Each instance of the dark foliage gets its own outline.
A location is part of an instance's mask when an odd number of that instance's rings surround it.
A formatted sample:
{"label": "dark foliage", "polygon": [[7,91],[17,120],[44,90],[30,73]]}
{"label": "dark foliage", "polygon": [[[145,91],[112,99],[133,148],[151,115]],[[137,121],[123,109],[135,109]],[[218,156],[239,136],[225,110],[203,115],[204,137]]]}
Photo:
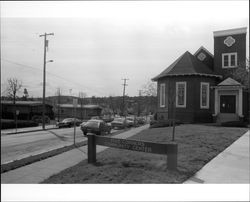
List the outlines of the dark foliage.
{"label": "dark foliage", "polygon": [[247,127],[247,123],[246,122],[238,121],[231,121],[229,122],[225,122],[221,123],[221,126],[228,127]]}
{"label": "dark foliage", "polygon": [[[151,120],[150,123],[150,128],[157,128],[164,127],[168,127],[173,125],[173,121],[171,120]],[[182,122],[178,120],[175,120],[175,125],[179,125],[183,123]]]}
{"label": "dark foliage", "polygon": [[[40,124],[33,122],[35,121],[28,121],[18,120],[17,123],[17,128],[32,127],[38,126]],[[8,129],[15,128],[16,126],[15,121],[13,120],[3,120],[2,118],[1,123],[1,129]]]}

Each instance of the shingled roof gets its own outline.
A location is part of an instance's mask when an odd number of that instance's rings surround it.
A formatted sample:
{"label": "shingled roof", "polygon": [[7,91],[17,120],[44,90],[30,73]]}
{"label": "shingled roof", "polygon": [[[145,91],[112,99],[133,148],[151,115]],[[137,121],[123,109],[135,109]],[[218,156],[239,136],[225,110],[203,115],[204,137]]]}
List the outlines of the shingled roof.
{"label": "shingled roof", "polygon": [[192,75],[209,76],[222,78],[221,77],[220,75],[215,75],[213,71],[189,52],[187,51],[182,55],[167,68],[161,73],[157,76],[152,79],[154,81],[156,81],[161,78],[169,76],[180,76],[180,75],[184,76],[188,75]]}

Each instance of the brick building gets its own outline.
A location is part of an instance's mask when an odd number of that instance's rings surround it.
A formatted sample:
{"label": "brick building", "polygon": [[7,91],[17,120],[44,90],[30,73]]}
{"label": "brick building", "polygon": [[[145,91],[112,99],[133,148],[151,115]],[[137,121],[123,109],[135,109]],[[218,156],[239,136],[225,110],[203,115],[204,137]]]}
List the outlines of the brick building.
{"label": "brick building", "polygon": [[238,68],[246,65],[246,41],[247,27],[214,32],[214,55],[210,53],[207,49],[202,46],[193,54],[187,51],[182,55],[160,74],[152,79],[157,82],[157,96],[158,100],[157,107],[157,115],[158,119],[170,119],[175,113],[175,118],[184,122],[213,122],[211,121],[221,122],[248,119],[249,103],[249,98],[246,86],[239,82],[233,79],[233,75],[230,75],[230,70]]}

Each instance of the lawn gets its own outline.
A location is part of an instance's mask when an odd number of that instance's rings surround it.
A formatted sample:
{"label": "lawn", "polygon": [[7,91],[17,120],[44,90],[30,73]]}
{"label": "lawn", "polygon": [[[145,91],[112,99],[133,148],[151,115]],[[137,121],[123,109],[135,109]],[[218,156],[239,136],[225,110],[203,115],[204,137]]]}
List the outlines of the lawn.
{"label": "lawn", "polygon": [[[154,154],[132,151],[110,148],[98,154],[97,155],[97,162],[95,165],[89,164],[85,160],[76,165],[61,172],[47,179],[42,183],[65,183],[69,184],[74,183],[80,183],[84,184],[91,183],[95,184],[100,183],[106,184],[111,183],[182,183],[194,174],[213,158],[230,145],[248,130],[245,128],[233,128],[197,125],[181,125],[176,127],[176,136],[175,140],[178,144],[178,167],[176,171],[167,171],[166,156]],[[164,128],[154,128],[145,130],[128,139],[131,139],[164,143],[168,143],[171,139],[172,127],[166,127]]]}

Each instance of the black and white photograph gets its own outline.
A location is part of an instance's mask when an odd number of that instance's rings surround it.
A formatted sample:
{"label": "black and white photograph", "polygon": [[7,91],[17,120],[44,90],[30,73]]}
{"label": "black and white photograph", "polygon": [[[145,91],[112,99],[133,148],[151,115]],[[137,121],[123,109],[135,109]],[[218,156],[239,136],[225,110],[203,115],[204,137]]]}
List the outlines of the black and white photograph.
{"label": "black and white photograph", "polygon": [[250,79],[249,56],[249,1],[179,1],[0,1],[1,49],[1,201],[204,201],[249,201],[250,167],[249,140],[250,132]]}

